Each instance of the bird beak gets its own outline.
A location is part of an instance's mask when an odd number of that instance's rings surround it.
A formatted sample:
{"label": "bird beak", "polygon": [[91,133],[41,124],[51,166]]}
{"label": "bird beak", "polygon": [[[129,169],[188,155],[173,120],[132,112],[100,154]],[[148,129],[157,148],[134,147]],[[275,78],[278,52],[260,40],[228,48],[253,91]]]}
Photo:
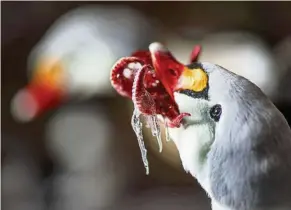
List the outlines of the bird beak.
{"label": "bird beak", "polygon": [[174,99],[174,92],[178,91],[187,90],[191,90],[196,92],[200,92],[204,90],[207,86],[208,82],[208,78],[207,74],[203,70],[199,68],[191,69],[177,61],[174,57],[166,47],[159,43],[153,43],[148,47],[151,53],[153,64],[155,70],[157,75],[166,89],[170,96]]}
{"label": "bird beak", "polygon": [[25,87],[18,91],[12,100],[11,107],[11,111],[14,118],[20,121],[30,121],[44,112],[49,110],[59,105],[63,101],[66,94],[67,88],[64,86],[65,82],[65,76],[63,67],[60,61],[41,61],[36,67],[33,73],[32,78],[29,84]]}

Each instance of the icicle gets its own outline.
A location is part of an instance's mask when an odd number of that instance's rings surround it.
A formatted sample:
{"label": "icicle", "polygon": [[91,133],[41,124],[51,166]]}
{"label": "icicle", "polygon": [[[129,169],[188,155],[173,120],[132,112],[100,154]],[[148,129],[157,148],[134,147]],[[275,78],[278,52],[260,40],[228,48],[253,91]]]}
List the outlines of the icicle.
{"label": "icicle", "polygon": [[141,114],[137,108],[134,108],[133,114],[132,117],[131,124],[135,133],[137,137],[139,146],[141,151],[142,160],[145,168],[146,169],[146,173],[148,176],[149,172],[149,166],[147,158],[147,151],[145,147],[143,138],[142,129],[142,123],[140,120],[140,116]]}
{"label": "icicle", "polygon": [[159,152],[162,152],[162,142],[160,126],[156,115],[151,115],[153,116],[147,116],[147,118],[146,119],[149,124],[151,129],[152,135],[156,137],[157,139],[158,144],[159,148]]}
{"label": "icicle", "polygon": [[147,128],[151,128],[150,121],[148,117],[149,116],[145,116],[145,121],[146,123],[145,127]]}
{"label": "icicle", "polygon": [[171,140],[169,134],[169,129],[167,124],[165,122],[165,134],[166,142],[172,141]]}

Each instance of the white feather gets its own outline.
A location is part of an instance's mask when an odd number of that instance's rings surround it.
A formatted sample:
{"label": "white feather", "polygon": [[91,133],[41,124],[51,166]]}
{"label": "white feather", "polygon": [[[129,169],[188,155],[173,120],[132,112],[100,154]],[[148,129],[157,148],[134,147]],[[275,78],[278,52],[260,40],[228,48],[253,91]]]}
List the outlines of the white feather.
{"label": "white feather", "polygon": [[179,106],[180,112],[186,112],[191,114],[191,116],[186,118],[186,122],[191,122],[191,125],[185,127],[181,126],[180,128],[169,129],[169,133],[176,145],[185,171],[189,172],[194,177],[195,177],[208,194],[211,194],[210,190],[210,186],[208,178],[208,169],[206,166],[206,159],[202,154],[205,147],[209,147],[211,143],[214,139],[214,133],[213,124],[209,119],[208,121],[207,110],[208,105],[203,100],[195,99],[183,94],[175,93],[175,100]]}

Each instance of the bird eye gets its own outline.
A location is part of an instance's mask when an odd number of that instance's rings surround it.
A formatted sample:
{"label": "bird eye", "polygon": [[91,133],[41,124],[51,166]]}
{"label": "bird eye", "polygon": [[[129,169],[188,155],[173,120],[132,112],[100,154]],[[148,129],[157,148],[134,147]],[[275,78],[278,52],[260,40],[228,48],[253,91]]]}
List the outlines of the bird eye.
{"label": "bird eye", "polygon": [[177,72],[173,69],[169,69],[169,73],[173,76],[177,76]]}
{"label": "bird eye", "polygon": [[216,122],[218,122],[220,118],[222,111],[221,105],[218,104],[214,105],[212,108],[211,106],[210,113],[210,117]]}

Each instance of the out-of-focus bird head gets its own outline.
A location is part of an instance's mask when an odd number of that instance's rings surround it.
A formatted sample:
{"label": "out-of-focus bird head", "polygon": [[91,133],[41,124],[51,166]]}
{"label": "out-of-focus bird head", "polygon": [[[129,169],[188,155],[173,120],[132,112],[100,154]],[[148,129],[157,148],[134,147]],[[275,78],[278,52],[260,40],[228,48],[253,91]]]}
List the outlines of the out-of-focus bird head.
{"label": "out-of-focus bird head", "polygon": [[16,120],[24,122],[30,121],[49,110],[57,107],[70,98],[75,99],[85,99],[94,96],[108,96],[114,93],[109,81],[110,69],[117,58],[123,55],[130,53],[149,39],[153,31],[145,18],[134,10],[127,7],[91,6],[89,7],[82,7],[69,12],[57,20],[47,32],[41,40],[33,49],[29,56],[28,60],[29,80],[28,85],[18,91],[12,100],[11,109],[12,114]]}
{"label": "out-of-focus bird head", "polygon": [[12,113],[17,120],[24,121],[29,121],[49,110],[59,106],[70,98],[87,98],[96,94],[102,95],[111,94],[111,90],[107,84],[108,71],[107,71],[114,60],[114,56],[111,50],[106,44],[102,44],[97,38],[92,37],[81,46],[75,46],[65,49],[67,47],[55,46],[53,42],[51,47],[45,49],[41,48],[35,48],[30,57],[29,63],[30,77],[28,84],[17,92],[12,101]]}

